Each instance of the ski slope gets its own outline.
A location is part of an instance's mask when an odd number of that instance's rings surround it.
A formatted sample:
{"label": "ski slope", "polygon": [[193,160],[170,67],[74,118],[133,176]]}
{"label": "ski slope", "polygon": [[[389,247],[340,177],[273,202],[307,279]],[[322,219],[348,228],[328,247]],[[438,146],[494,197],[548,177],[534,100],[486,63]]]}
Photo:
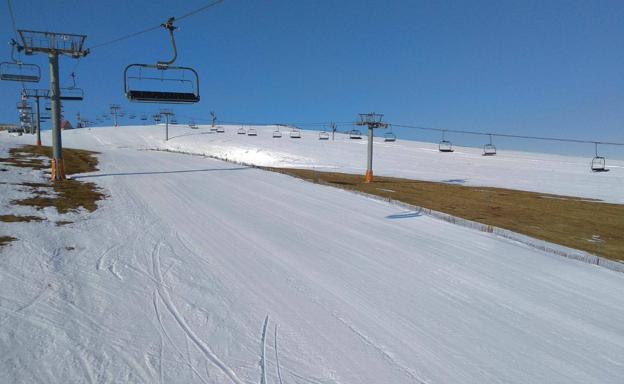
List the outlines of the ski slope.
{"label": "ski slope", "polygon": [[[0,250],[0,382],[173,383],[261,383],[265,375],[267,383],[621,383],[624,372],[624,274],[548,254],[485,233],[473,231],[357,195],[268,172],[198,156],[145,150],[158,142],[147,127],[64,131],[65,145],[100,150],[100,171],[79,177],[98,184],[108,196],[93,214],[75,214],[71,225],[56,228],[52,222],[0,224],[0,233],[10,233],[21,240]],[[25,139],[0,135],[0,155],[5,157],[7,148]],[[0,183],[0,209],[6,210],[12,190]],[[13,180],[33,176],[12,168],[1,176]],[[205,134],[193,139],[200,149],[212,135]],[[23,210],[19,212],[54,217],[55,213]],[[230,138],[231,153],[237,152],[235,138]],[[279,150],[293,155],[292,147]]]}
{"label": "ski slope", "polygon": [[[595,199],[622,204],[624,200],[624,160],[606,159],[610,173],[591,173],[589,164],[592,157],[576,157],[508,151],[500,148],[496,156],[483,156],[480,148],[457,147],[454,153],[439,153],[437,144],[400,140],[387,144],[380,138],[376,138],[374,150],[374,174],[476,186],[490,186]],[[207,125],[194,130],[185,125],[170,126],[170,141],[164,142],[165,126],[161,126],[98,128],[65,132],[64,137],[68,145],[79,146],[107,145],[113,147],[157,148],[213,156],[241,163],[265,166],[314,168],[322,170],[364,174],[366,163],[366,136],[361,140],[350,140],[346,135],[338,133],[334,142],[318,140],[318,131],[302,131],[302,139],[289,139],[287,130],[281,127],[283,135],[279,140],[271,137],[276,126],[254,127],[259,135],[255,137],[237,134],[238,126],[225,126],[225,134],[211,133]]]}

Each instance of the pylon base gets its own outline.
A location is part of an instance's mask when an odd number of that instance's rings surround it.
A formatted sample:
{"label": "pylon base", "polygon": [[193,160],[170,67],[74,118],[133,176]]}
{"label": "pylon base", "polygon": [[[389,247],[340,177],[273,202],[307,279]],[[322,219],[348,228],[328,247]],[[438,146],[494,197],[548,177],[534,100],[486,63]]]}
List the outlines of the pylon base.
{"label": "pylon base", "polygon": [[373,174],[372,170],[370,171],[367,170],[365,176],[365,183],[369,183],[373,181]]}
{"label": "pylon base", "polygon": [[54,181],[58,181],[65,180],[66,178],[65,172],[64,170],[63,159],[56,159],[56,158],[51,160],[51,180]]}

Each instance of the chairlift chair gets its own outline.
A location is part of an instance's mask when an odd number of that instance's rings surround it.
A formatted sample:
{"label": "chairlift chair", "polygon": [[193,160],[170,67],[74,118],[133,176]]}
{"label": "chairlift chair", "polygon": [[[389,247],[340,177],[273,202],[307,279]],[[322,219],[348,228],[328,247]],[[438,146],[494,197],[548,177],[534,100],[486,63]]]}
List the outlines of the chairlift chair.
{"label": "chairlift chair", "polygon": [[277,129],[273,131],[272,136],[274,138],[281,138],[282,136],[282,134],[278,127]]}
{"label": "chairlift chair", "polygon": [[237,130],[237,134],[241,135],[245,135],[247,133],[245,129],[243,128],[245,127],[241,127]]}
{"label": "chairlift chair", "polygon": [[[174,18],[170,18],[167,22],[162,25],[169,33],[173,51],[173,57],[167,61],[158,61],[155,65],[149,64],[129,64],[124,71],[124,92],[129,101],[136,102],[167,103],[196,103],[200,101],[199,86],[199,76],[193,68],[173,65],[177,57],[177,50],[173,32],[177,28],[173,26]],[[151,83],[152,87],[145,87]],[[137,84],[141,88],[135,88]]]}
{"label": "chairlift chair", "polygon": [[216,132],[219,133],[225,133],[225,130],[223,126],[217,126],[217,128]]}
{"label": "chairlift chair", "polygon": [[298,139],[302,137],[300,130],[296,128],[293,128],[290,132],[289,134],[290,138]]}
{"label": "chairlift chair", "polygon": [[606,166],[606,161],[605,157],[601,156],[598,155],[598,143],[595,143],[595,157],[592,159],[591,164],[591,168],[592,172],[608,172],[609,170]]}
{"label": "chairlift chair", "polygon": [[12,45],[11,56],[12,62],[4,62],[0,63],[0,80],[23,82],[39,82],[41,77],[41,70],[39,66],[34,64],[27,64],[15,59],[14,55],[17,43],[13,38],[10,43]]}
{"label": "chairlift chair", "polygon": [[254,128],[249,128],[247,131],[247,135],[250,136],[257,136],[257,130]]}
{"label": "chairlift chair", "polygon": [[145,121],[147,120],[147,116],[145,115],[141,115],[140,119],[141,121]]}
{"label": "chairlift chair", "polygon": [[447,140],[443,140],[439,142],[439,151],[442,152],[454,152],[454,150],[451,142]]}
{"label": "chairlift chair", "polygon": [[497,151],[495,146],[493,143],[492,136],[490,133],[489,138],[489,143],[484,145],[483,150],[483,156],[492,156],[496,155]]}
{"label": "chairlift chair", "polygon": [[439,152],[444,152],[448,153],[450,152],[454,152],[454,150],[451,142],[445,139],[445,131],[441,131],[443,132],[442,139],[439,143]]}
{"label": "chairlift chair", "polygon": [[384,133],[384,142],[395,142],[396,140],[396,135],[391,131]]}
{"label": "chairlift chair", "polygon": [[362,134],[360,130],[354,129],[350,131],[349,132],[349,139],[360,139],[362,138]]}
{"label": "chairlift chair", "polygon": [[178,123],[177,119],[174,117],[172,117],[170,121],[170,124],[175,125],[179,124]]}
{"label": "chairlift chair", "polygon": [[189,123],[189,127],[192,129],[198,129],[198,128],[197,124],[193,121],[190,121]]}

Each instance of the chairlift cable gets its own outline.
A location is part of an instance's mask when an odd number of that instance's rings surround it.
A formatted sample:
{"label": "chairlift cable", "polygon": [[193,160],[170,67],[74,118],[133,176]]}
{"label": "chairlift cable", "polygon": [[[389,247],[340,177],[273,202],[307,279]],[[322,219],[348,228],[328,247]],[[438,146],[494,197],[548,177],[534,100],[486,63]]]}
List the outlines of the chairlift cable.
{"label": "chairlift cable", "polygon": [[[457,133],[460,134],[483,135],[487,135],[499,137],[515,138],[537,140],[567,142],[589,144],[596,143],[596,141],[592,140],[570,139],[566,138],[519,135],[501,133],[489,132],[483,132],[460,130],[445,129],[397,124],[391,124],[396,127],[431,131]],[[606,142],[598,141],[597,144],[620,146],[624,146],[624,143],[616,142]]]}
{"label": "chairlift cable", "polygon": [[11,20],[12,26],[16,39],[18,38],[18,34],[17,31],[15,18],[14,14],[11,0],[7,0],[8,8]]}
{"label": "chairlift cable", "polygon": [[[90,51],[96,48],[117,43],[158,29],[162,27],[162,23],[157,24],[157,25],[117,38],[92,46],[89,50]],[[214,0],[203,6],[185,14],[179,17],[175,17],[171,18],[175,21],[178,21],[188,17],[192,16],[209,8],[218,5],[226,0]]]}

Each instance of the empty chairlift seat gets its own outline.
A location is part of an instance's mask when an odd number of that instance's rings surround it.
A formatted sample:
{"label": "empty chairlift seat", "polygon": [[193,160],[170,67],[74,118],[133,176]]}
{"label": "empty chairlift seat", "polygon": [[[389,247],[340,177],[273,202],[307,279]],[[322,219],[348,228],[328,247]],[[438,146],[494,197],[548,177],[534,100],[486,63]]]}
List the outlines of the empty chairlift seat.
{"label": "empty chairlift seat", "polygon": [[320,133],[319,131],[319,140],[329,140],[329,133],[325,131],[321,131]]}
{"label": "empty chairlift seat", "polygon": [[277,129],[273,131],[272,136],[274,138],[281,138],[282,136],[281,130]]}
{"label": "empty chairlift seat", "polygon": [[439,151],[442,152],[453,152],[454,150],[451,142],[447,140],[443,140],[439,142]]}
{"label": "empty chairlift seat", "polygon": [[258,134],[257,135],[257,130],[254,128],[249,128],[247,131],[247,135],[250,136],[257,136]]}
{"label": "empty chairlift seat", "polygon": [[360,139],[362,138],[362,134],[360,130],[355,129],[350,131],[349,132],[349,138],[352,139]]}
{"label": "empty chairlift seat", "polygon": [[225,130],[223,126],[217,126],[216,132],[219,133],[225,133]]}
{"label": "empty chairlift seat", "polygon": [[497,151],[495,146],[492,144],[485,144],[483,148],[483,156],[492,156],[496,155]]}
{"label": "empty chairlift seat", "polygon": [[199,86],[199,78],[197,73],[194,69],[187,67],[150,65],[144,64],[132,64],[127,66],[124,72],[124,91],[129,101],[140,102],[163,103],[196,103],[200,101]]}
{"label": "empty chairlift seat", "polygon": [[396,140],[396,135],[392,132],[386,132],[384,135],[384,142],[395,142]]}
{"label": "empty chairlift seat", "polygon": [[242,127],[237,130],[237,134],[241,135],[245,135],[246,134],[246,130]]}
{"label": "empty chairlift seat", "polygon": [[41,77],[40,67],[36,65],[32,64],[27,64],[19,62],[2,62],[0,65],[0,80],[10,81],[25,82],[39,82]]}
{"label": "empty chairlift seat", "polygon": [[292,129],[290,132],[290,138],[298,139],[302,137],[301,133],[299,129]]}
{"label": "empty chairlift seat", "polygon": [[591,164],[591,168],[592,172],[606,172],[610,170],[606,167],[606,159],[601,156],[597,156],[592,159]]}

